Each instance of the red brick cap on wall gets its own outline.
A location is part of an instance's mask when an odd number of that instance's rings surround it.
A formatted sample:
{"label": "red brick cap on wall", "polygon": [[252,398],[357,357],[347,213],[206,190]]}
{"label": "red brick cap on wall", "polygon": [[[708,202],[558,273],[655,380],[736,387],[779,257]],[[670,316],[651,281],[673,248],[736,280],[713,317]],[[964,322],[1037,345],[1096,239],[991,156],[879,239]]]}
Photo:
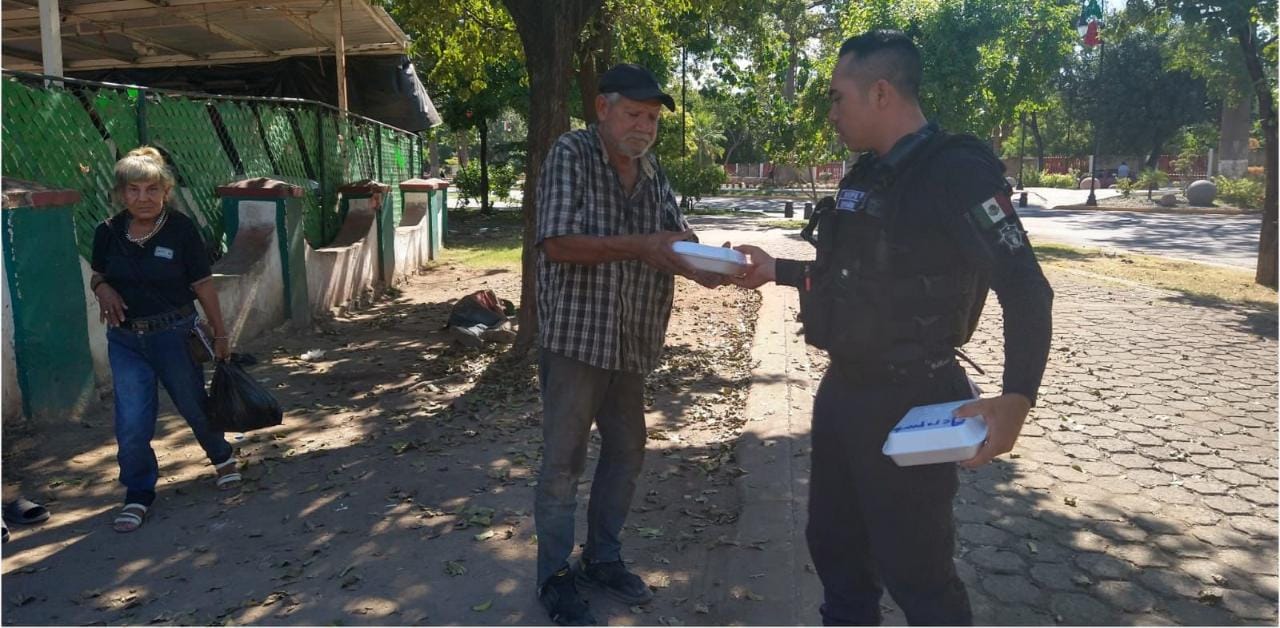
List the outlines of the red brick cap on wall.
{"label": "red brick cap on wall", "polygon": [[48,207],[61,207],[73,205],[81,200],[81,192],[71,189],[53,188],[37,183],[23,180],[4,178],[1,185],[3,189],[3,208],[10,209],[21,207],[39,208]]}
{"label": "red brick cap on wall", "polygon": [[302,197],[303,191],[301,187],[283,181],[262,177],[239,181],[216,188],[216,196],[223,198],[279,198]]}

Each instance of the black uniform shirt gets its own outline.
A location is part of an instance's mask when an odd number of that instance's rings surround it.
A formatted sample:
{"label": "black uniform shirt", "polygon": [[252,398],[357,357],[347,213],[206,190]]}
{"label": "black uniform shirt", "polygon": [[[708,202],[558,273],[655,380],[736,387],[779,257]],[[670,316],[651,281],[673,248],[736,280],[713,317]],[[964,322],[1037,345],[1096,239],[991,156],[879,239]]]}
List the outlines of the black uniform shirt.
{"label": "black uniform shirt", "polygon": [[91,266],[94,271],[104,276],[106,280],[120,295],[127,307],[126,318],[135,319],[164,313],[191,303],[196,297],[191,285],[212,276],[203,241],[195,225],[190,218],[177,211],[167,210],[167,219],[160,231],[140,246],[127,240],[128,212],[123,212],[98,225],[94,237]]}
{"label": "black uniform shirt", "polygon": [[[913,177],[904,202],[892,218],[896,230],[940,230],[954,246],[957,259],[990,271],[990,287],[995,291],[1003,311],[1005,356],[1003,392],[1025,395],[1034,405],[1049,353],[1052,324],[1052,291],[1039,266],[1032,248],[1007,196],[1002,164],[984,147],[977,151],[970,143],[943,147],[923,165],[926,170]],[[779,259],[776,272],[778,284],[801,287],[809,267],[809,262]],[[842,189],[852,184],[851,177],[846,177]]]}

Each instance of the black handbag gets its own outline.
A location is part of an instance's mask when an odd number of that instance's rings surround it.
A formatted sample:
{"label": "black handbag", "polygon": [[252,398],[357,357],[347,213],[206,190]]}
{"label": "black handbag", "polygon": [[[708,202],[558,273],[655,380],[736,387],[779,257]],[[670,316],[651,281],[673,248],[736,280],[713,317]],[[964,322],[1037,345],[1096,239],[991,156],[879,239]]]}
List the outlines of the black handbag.
{"label": "black handbag", "polygon": [[210,423],[213,429],[224,432],[245,432],[280,425],[283,419],[283,412],[277,400],[258,382],[246,372],[237,360],[227,360],[216,363],[210,390],[208,404]]}

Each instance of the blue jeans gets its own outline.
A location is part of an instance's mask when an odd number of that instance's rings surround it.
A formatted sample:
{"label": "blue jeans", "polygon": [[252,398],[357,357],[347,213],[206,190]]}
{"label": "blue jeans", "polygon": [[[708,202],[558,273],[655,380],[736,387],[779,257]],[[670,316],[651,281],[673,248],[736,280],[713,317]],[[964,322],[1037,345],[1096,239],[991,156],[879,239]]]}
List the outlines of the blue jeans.
{"label": "blue jeans", "polygon": [[574,544],[578,481],[584,471],[591,427],[594,421],[600,433],[602,445],[590,494],[587,537],[583,557],[593,562],[613,562],[621,559],[620,533],[625,522],[643,463],[647,436],[643,406],[644,376],[636,373],[606,370],[544,350],[540,355],[539,376],[542,395],[544,451],[535,500],[535,522],[538,541],[537,577],[539,586],[566,565]]}
{"label": "blue jeans", "polygon": [[219,464],[231,458],[232,449],[221,433],[211,430],[205,409],[206,395],[203,368],[190,355],[187,342],[194,316],[179,321],[169,328],[146,333],[139,333],[120,328],[109,328],[107,333],[109,358],[113,379],[115,406],[115,426],[121,482],[126,488],[125,502],[150,506],[155,498],[155,488],[158,478],[158,464],[151,443],[156,428],[158,403],[157,380],[163,384],[174,405],[187,422],[212,463]]}

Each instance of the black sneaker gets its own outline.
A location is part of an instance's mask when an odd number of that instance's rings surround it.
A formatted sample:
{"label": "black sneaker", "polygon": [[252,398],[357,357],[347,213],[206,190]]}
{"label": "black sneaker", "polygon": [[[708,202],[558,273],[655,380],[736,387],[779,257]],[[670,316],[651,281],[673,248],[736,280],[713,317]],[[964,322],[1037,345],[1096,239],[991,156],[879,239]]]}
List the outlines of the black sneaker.
{"label": "black sneaker", "polygon": [[647,603],[653,599],[654,594],[640,577],[628,571],[621,560],[609,562],[592,563],[583,558],[579,565],[577,577],[579,583],[605,592],[615,599],[630,605]]}
{"label": "black sneaker", "polygon": [[566,626],[583,626],[596,625],[597,621],[590,612],[586,601],[581,598],[577,590],[573,573],[566,566],[549,578],[539,589],[539,600],[547,611],[551,620],[557,625]]}

